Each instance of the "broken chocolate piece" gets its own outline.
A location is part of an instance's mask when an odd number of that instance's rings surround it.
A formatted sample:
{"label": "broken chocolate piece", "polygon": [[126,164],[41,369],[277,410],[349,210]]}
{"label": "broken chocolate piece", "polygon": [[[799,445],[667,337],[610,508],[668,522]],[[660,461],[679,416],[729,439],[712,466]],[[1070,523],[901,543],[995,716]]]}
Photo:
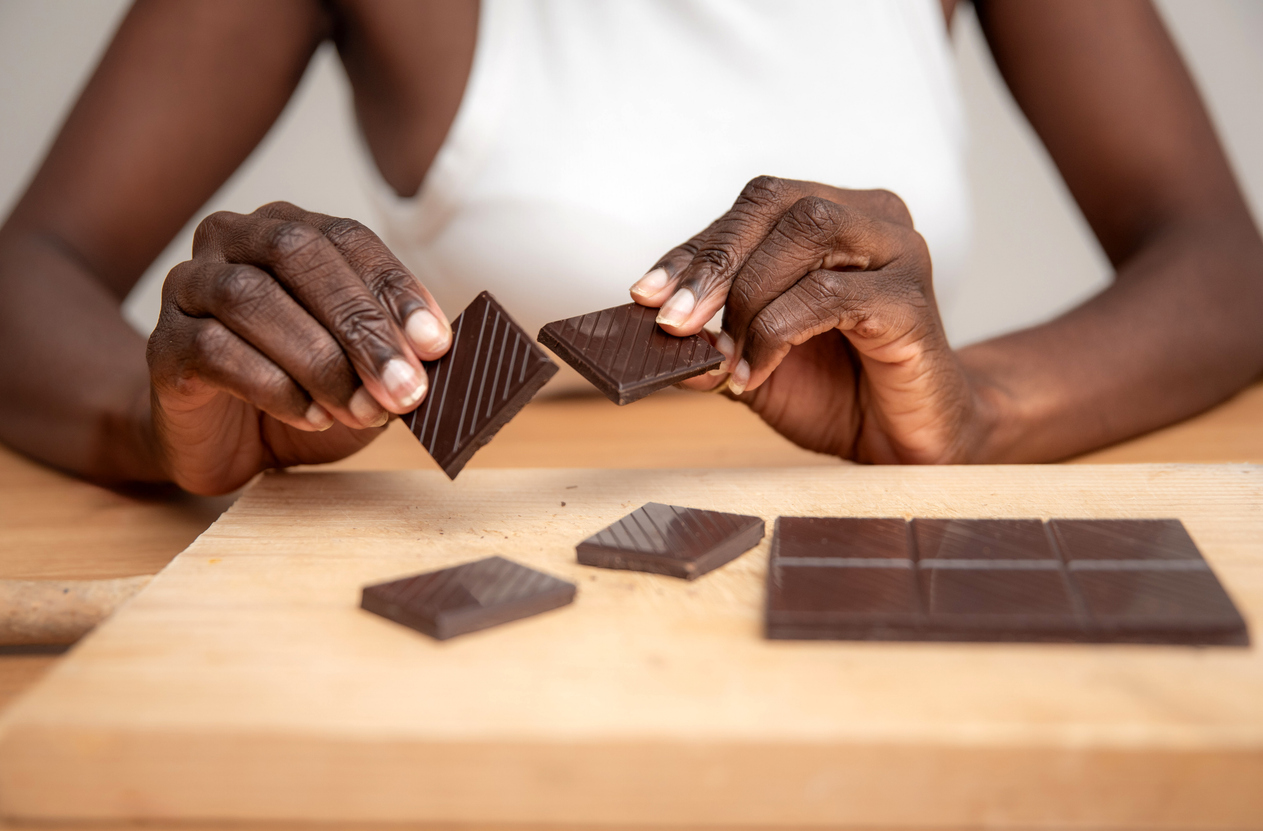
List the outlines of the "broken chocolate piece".
{"label": "broken chocolate piece", "polygon": [[652,503],[648,503],[579,544],[576,549],[578,562],[591,566],[642,571],[692,580],[734,559],[757,544],[764,535],[764,521],[757,517]]}
{"label": "broken chocolate piece", "polygon": [[488,292],[482,292],[453,322],[452,346],[441,359],[423,364],[429,380],[429,394],[416,410],[400,417],[450,478],[454,479],[470,458],[510,421],[557,371],[557,366],[527,335]]}
{"label": "broken chocolate piece", "polygon": [[917,520],[782,517],[777,520],[769,563],[766,632],[769,638],[964,641],[1058,641],[1246,645],[1249,637],[1243,619],[1178,521],[1116,520]]}
{"label": "broken chocolate piece", "polygon": [[494,626],[554,609],[572,603],[577,588],[572,584],[498,556],[494,556],[452,567],[366,587],[362,594],[361,608],[441,640]]}
{"label": "broken chocolate piece", "polygon": [[632,303],[547,324],[541,329],[538,339],[593,384],[614,403],[621,405],[635,401],[653,392],[716,368],[723,362],[723,355],[701,336],[676,337],[667,333],[656,324],[657,309]]}

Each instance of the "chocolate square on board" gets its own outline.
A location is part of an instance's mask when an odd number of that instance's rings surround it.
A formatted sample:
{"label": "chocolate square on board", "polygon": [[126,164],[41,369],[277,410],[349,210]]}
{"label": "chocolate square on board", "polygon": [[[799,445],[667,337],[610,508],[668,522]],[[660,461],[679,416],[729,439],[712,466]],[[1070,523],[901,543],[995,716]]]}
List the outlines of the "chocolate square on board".
{"label": "chocolate square on board", "polygon": [[531,339],[488,292],[481,292],[453,322],[453,345],[441,359],[423,364],[429,380],[429,394],[416,410],[401,417],[449,477],[454,479],[476,452],[510,421],[557,371],[557,366]]}
{"label": "chocolate square on board", "polygon": [[361,608],[441,640],[530,616],[572,603],[577,588],[572,584],[498,556],[494,556],[452,567],[365,587],[362,594]]}
{"label": "chocolate square on board", "polygon": [[900,519],[779,517],[776,521],[769,564],[765,632],[768,638],[794,639],[903,640],[919,638],[923,620],[906,522]]}
{"label": "chocolate square on board", "polygon": [[605,568],[635,570],[678,577],[692,580],[734,559],[757,544],[764,535],[764,521],[759,517],[673,506],[650,502],[580,543],[576,549],[578,563]]}
{"label": "chocolate square on board", "polygon": [[1086,624],[1073,598],[1064,569],[1043,522],[1039,520],[953,520],[917,518],[912,523],[916,546],[919,586],[927,614],[927,638],[938,640],[1002,641],[1065,640],[1081,637]]}
{"label": "chocolate square on board", "polygon": [[1250,642],[1245,622],[1179,520],[1052,520],[1050,524],[1063,550],[1072,582],[1083,598],[1097,640],[1124,642],[1246,645]]}
{"label": "chocolate square on board", "polygon": [[540,331],[538,340],[593,384],[614,403],[621,405],[630,403],[658,390],[716,368],[723,362],[723,356],[701,336],[676,337],[667,333],[656,324],[657,309],[631,303],[568,319],[548,323]]}
{"label": "chocolate square on board", "polygon": [[1052,519],[1048,524],[1068,560],[1195,560],[1204,562],[1203,557],[1179,519],[1139,519],[1088,520]]}

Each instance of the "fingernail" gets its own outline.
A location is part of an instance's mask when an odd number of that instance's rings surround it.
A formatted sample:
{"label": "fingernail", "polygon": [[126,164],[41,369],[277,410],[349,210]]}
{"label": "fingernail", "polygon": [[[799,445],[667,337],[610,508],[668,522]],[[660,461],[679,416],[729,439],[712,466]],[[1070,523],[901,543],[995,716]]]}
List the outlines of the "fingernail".
{"label": "fingernail", "polygon": [[420,350],[427,353],[439,352],[445,350],[450,343],[451,335],[450,327],[443,326],[435,316],[427,310],[421,309],[409,316],[405,326],[406,333],[413,344]]}
{"label": "fingernail", "polygon": [[664,268],[659,267],[651,270],[636,282],[631,288],[631,293],[644,297],[652,297],[662,290],[668,283],[670,278]]}
{"label": "fingernail", "polygon": [[382,381],[389,393],[401,407],[413,407],[424,395],[427,388],[426,379],[402,359],[395,358],[388,361],[382,372]]}
{"label": "fingernail", "polygon": [[745,359],[738,360],[738,362],[729,382],[729,388],[734,394],[739,395],[743,393],[749,381],[751,370],[749,364]]}
{"label": "fingernail", "polygon": [[317,403],[313,402],[306,411],[305,416],[305,420],[317,431],[323,431],[328,429],[334,424],[334,419],[327,410]]}
{"label": "fingernail", "polygon": [[715,347],[724,356],[724,360],[714,373],[725,373],[730,371],[731,359],[735,351],[735,344],[733,340],[726,332],[721,331],[717,334]]}
{"label": "fingernail", "polygon": [[361,386],[352,396],[348,404],[348,408],[359,421],[367,427],[379,427],[385,424],[389,419],[389,414],[372,396],[366,388]]}
{"label": "fingernail", "polygon": [[686,287],[677,291],[660,310],[656,320],[660,324],[678,326],[684,323],[693,311],[696,302],[693,292]]}

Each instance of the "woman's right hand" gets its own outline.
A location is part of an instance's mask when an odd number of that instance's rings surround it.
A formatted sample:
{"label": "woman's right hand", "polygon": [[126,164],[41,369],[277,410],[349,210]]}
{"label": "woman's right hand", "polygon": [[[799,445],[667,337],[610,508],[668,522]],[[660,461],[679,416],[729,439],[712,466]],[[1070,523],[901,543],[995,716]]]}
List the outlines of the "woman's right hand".
{"label": "woman's right hand", "polygon": [[411,412],[425,396],[428,382],[420,361],[441,357],[451,344],[451,325],[426,288],[402,265],[374,233],[356,221],[307,212],[287,203],[272,203],[248,215],[220,212],[207,217],[196,230],[192,260],[179,265],[166,277],[160,320],[148,343],[153,423],[159,454],[171,479],[189,491],[207,494],[232,491],[266,468],[336,460],[357,451],[379,434],[391,415]]}

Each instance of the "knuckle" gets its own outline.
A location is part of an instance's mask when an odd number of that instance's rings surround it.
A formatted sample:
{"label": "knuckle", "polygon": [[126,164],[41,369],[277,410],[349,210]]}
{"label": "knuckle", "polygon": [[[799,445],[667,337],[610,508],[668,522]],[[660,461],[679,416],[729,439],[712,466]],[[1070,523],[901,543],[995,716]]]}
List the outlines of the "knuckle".
{"label": "knuckle", "polygon": [[351,396],[356,386],[356,377],[343,352],[336,343],[331,341],[316,346],[309,351],[309,375],[313,391],[318,391],[339,402],[345,404]]}
{"label": "knuckle", "polygon": [[220,270],[212,281],[211,288],[211,301],[214,307],[221,309],[231,309],[240,314],[248,314],[257,309],[265,300],[267,293],[257,271],[250,266],[242,265],[231,265]]}
{"label": "knuckle", "polygon": [[325,234],[328,239],[340,247],[356,249],[373,243],[377,241],[376,235],[364,225],[358,221],[350,218],[333,218],[325,227]]}
{"label": "knuckle", "polygon": [[302,209],[286,201],[278,200],[266,204],[253,211],[254,215],[267,218],[273,218],[290,217],[302,214]]}
{"label": "knuckle", "polygon": [[162,296],[164,303],[175,299],[184,288],[195,281],[198,269],[195,263],[191,261],[185,261],[178,264],[169,271],[162,287]]}
{"label": "knuckle", "polygon": [[226,328],[214,321],[209,321],[197,327],[191,334],[186,364],[190,368],[209,365],[222,358],[228,347],[231,336]]}
{"label": "knuckle", "polygon": [[241,215],[227,211],[217,211],[205,216],[195,229],[193,243],[193,250],[198,253],[215,242],[222,239],[231,225],[241,220]]}
{"label": "knuckle", "polygon": [[747,331],[747,342],[752,355],[759,356],[774,352],[786,343],[794,327],[793,323],[784,312],[778,309],[768,308],[762,311],[751,323]]}
{"label": "knuckle", "polygon": [[369,282],[370,288],[380,295],[414,294],[416,290],[416,280],[413,275],[401,267],[392,263],[388,263],[372,270]]}
{"label": "knuckle", "polygon": [[698,251],[694,258],[694,264],[713,274],[721,274],[726,273],[733,269],[736,263],[732,252],[725,248],[711,245]]}
{"label": "knuckle", "polygon": [[264,245],[271,258],[275,261],[288,260],[300,256],[324,239],[318,230],[308,224],[298,221],[283,221],[267,229]]}
{"label": "knuckle", "polygon": [[809,196],[796,200],[785,218],[795,233],[806,237],[817,238],[830,238],[835,237],[844,221],[842,210],[833,202],[818,196]]}
{"label": "knuckle", "polygon": [[904,200],[892,191],[884,189],[874,189],[871,193],[879,209],[881,215],[911,226],[912,218],[909,210]]}
{"label": "knuckle", "polygon": [[336,332],[339,338],[347,348],[356,351],[377,351],[390,342],[391,324],[384,310],[374,305],[356,298],[334,303],[332,316],[336,323]]}
{"label": "knuckle", "polygon": [[768,203],[774,204],[783,201],[790,195],[790,185],[786,180],[776,177],[765,175],[760,175],[752,179],[746,184],[741,193],[740,199],[761,204]]}

